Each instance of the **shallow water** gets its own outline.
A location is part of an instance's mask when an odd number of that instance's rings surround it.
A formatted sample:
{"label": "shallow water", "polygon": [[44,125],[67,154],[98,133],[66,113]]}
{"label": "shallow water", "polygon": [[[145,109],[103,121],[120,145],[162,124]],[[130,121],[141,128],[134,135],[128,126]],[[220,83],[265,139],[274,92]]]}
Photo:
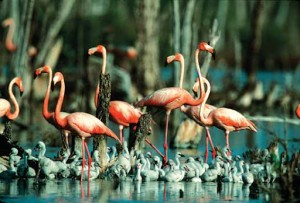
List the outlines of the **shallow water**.
{"label": "shallow water", "polygon": [[[261,191],[259,194],[251,192],[251,188],[247,185],[230,183],[223,183],[218,185],[217,183],[202,183],[182,182],[176,183],[154,182],[116,182],[97,179],[92,181],[88,184],[85,180],[82,185],[78,180],[65,179],[61,180],[49,180],[44,184],[34,185],[34,179],[23,180],[19,179],[13,180],[0,180],[0,200],[4,202],[102,202],[106,201],[111,202],[163,202],[167,201],[176,202],[216,202],[223,201],[246,202],[256,202],[269,201],[269,194]],[[257,133],[248,132],[248,131],[235,132],[230,135],[230,143],[233,155],[240,155],[248,149],[255,148],[266,148],[275,137],[272,133],[268,133],[265,129],[274,133],[279,137],[288,139],[297,138],[300,126],[291,124],[260,122],[256,122],[259,129]],[[197,149],[186,149],[170,150],[169,158],[174,158],[174,154],[179,151],[188,156],[198,156],[203,155],[205,147],[203,138]],[[224,132],[212,127],[211,133],[215,146],[219,146],[223,147],[225,144]],[[163,133],[159,132],[158,137],[152,135],[148,138],[152,140],[162,152]],[[46,155],[53,158],[60,149],[56,147],[48,147]],[[300,149],[299,144],[295,142],[288,142],[290,153]],[[34,149],[35,143],[27,143],[21,146],[25,148],[29,148]],[[268,188],[276,186],[278,184],[270,184]],[[151,151],[154,153],[148,146],[145,151]],[[279,144],[279,153],[283,148]],[[92,141],[89,140],[90,150]],[[109,141],[109,145],[115,142]],[[182,162],[186,158],[182,158]]]}
{"label": "shallow water", "polygon": [[229,183],[223,183],[219,185],[216,183],[204,183],[182,182],[175,183],[155,182],[124,182],[114,183],[110,181],[99,180],[90,181],[89,186],[87,182],[80,183],[80,181],[67,179],[61,180],[48,180],[45,184],[39,185],[34,185],[34,179],[29,179],[25,180],[21,179],[16,179],[10,181],[0,180],[0,200],[6,202],[102,202],[106,201],[111,202],[163,202],[167,201],[176,202],[215,202],[224,201],[247,202],[256,202],[266,200],[267,196],[263,194],[257,195],[251,195],[249,185]]}

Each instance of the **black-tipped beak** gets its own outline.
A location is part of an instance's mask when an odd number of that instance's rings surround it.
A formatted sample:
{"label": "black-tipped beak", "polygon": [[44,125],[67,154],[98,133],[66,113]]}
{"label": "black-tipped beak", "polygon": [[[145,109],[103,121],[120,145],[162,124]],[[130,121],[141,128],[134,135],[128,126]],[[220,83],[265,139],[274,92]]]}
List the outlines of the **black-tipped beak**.
{"label": "black-tipped beak", "polygon": [[207,44],[210,45],[210,41],[208,41]]}
{"label": "black-tipped beak", "polygon": [[35,79],[37,78],[37,74],[35,72],[33,75],[34,80]]}
{"label": "black-tipped beak", "polygon": [[193,91],[194,96],[197,97],[198,97],[198,92]]}
{"label": "black-tipped beak", "polygon": [[212,57],[214,61],[216,57],[216,53],[215,48],[212,54]]}
{"label": "black-tipped beak", "polygon": [[51,91],[54,91],[54,85],[55,87],[53,80],[51,83]]}
{"label": "black-tipped beak", "polygon": [[24,95],[23,94],[23,91],[20,91],[20,96]]}
{"label": "black-tipped beak", "polygon": [[165,60],[164,66],[167,66],[169,64],[167,60]]}

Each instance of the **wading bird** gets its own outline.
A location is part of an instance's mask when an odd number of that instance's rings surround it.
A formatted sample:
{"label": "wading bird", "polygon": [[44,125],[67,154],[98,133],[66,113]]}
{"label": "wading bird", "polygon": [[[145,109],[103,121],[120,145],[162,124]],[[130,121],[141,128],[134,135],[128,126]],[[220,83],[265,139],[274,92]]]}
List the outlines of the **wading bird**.
{"label": "wading bird", "polygon": [[[122,143],[123,143],[124,139],[123,131],[124,127],[128,127],[132,124],[137,125],[138,122],[142,114],[142,112],[141,111],[130,104],[126,102],[117,100],[115,101],[110,101],[109,106],[109,118],[114,122],[119,125],[119,132],[120,136],[119,137]],[[91,48],[88,50],[88,54],[91,55],[97,52],[102,54],[103,59],[102,66],[102,74],[105,74],[106,70],[106,49],[103,45],[99,45],[96,47]],[[94,101],[96,108],[98,104],[98,96],[100,91],[99,87],[99,83],[98,82],[97,87],[95,92]],[[158,153],[162,155],[156,147],[146,138],[146,142]]]}
{"label": "wading bird", "polygon": [[7,36],[5,42],[5,46],[8,51],[13,52],[17,49],[17,46],[15,45],[13,41],[13,37],[15,30],[15,24],[13,19],[12,18],[8,18],[6,19],[2,22],[2,26],[5,27],[9,27],[8,29]]}
{"label": "wading bird", "polygon": [[[49,77],[48,82],[48,86],[45,95],[42,112],[44,118],[52,125],[56,128],[61,131],[62,135],[64,135],[64,138],[62,137],[63,144],[69,154],[69,148],[68,139],[69,131],[66,130],[61,128],[57,123],[54,118],[54,112],[49,112],[48,107],[49,109],[49,103],[51,86],[52,78],[52,70],[50,66],[45,65],[45,66],[39,68],[35,70],[34,75],[34,79],[43,73],[48,73]],[[62,112],[61,111],[61,116],[64,117],[66,117],[70,113]]]}
{"label": "wading bird", "polygon": [[[168,128],[169,116],[172,110],[176,109],[184,105],[193,105],[193,106],[201,104],[204,98],[204,92],[202,91],[198,99],[194,99],[190,93],[184,89],[179,87],[169,87],[161,89],[154,92],[136,103],[135,105],[139,107],[146,106],[154,106],[160,108],[166,109],[166,119],[164,139],[164,146],[163,144],[165,154],[164,157],[164,165],[166,165],[168,158],[168,146],[167,142]],[[199,44],[197,51],[207,51],[211,53],[214,57],[215,53],[214,49],[205,42],[205,46],[203,42]],[[200,69],[197,65],[196,67],[199,79],[200,77],[199,83],[202,83],[202,78]],[[182,86],[183,80],[183,74],[181,74],[180,81],[180,86]],[[181,61],[183,62],[184,60],[182,57]],[[166,60],[172,60],[170,58]],[[181,72],[185,72],[182,69]]]}
{"label": "wading bird", "polygon": [[[200,105],[193,106],[189,105],[182,105],[180,108],[181,112],[185,113],[189,118],[193,120],[198,124],[205,128],[206,132],[206,146],[205,157],[205,161],[207,164],[208,154],[208,142],[209,140],[212,150],[212,158],[215,158],[216,152],[209,132],[209,128],[204,125],[200,120],[199,115]],[[170,63],[174,61],[178,61],[182,67],[181,66],[181,70],[183,69],[184,71],[184,61],[182,61],[183,57],[184,56],[179,56],[179,54],[174,55],[176,56],[169,56],[169,60],[166,62]],[[212,110],[216,108],[217,107],[211,106],[213,105],[206,104],[204,108],[204,116],[207,116],[210,112]],[[193,87],[193,90],[196,94],[200,86],[196,85],[199,84],[198,77],[195,84]],[[195,58],[196,66],[200,67],[198,60],[199,52],[200,51],[196,51],[195,54]],[[180,86],[182,89],[182,84],[180,81]],[[183,79],[183,76],[179,77]],[[183,74],[183,72],[180,73]],[[205,90],[200,90],[203,91]]]}
{"label": "wading bird", "polygon": [[[207,90],[206,91],[204,100],[202,104],[201,105],[199,115],[200,113],[200,121],[206,126],[214,126],[224,131],[225,131],[226,142],[226,146],[230,149],[229,142],[229,133],[233,131],[237,131],[246,129],[251,130],[255,132],[257,132],[255,124],[246,118],[240,113],[232,109],[226,108],[217,108],[211,111],[207,117],[205,117],[204,112],[204,107],[210,93],[210,89],[211,87],[209,81],[205,79],[203,79],[203,80],[207,86]],[[231,153],[229,150],[228,154],[230,155]],[[205,87],[200,87],[202,89]],[[205,85],[201,84],[201,86]]]}
{"label": "wading bird", "polygon": [[55,110],[55,119],[58,125],[62,128],[70,131],[81,137],[82,141],[82,164],[81,181],[82,181],[85,163],[85,155],[84,151],[86,150],[88,157],[88,181],[90,178],[90,170],[92,159],[88,149],[87,143],[86,143],[85,139],[94,136],[101,135],[105,135],[110,137],[121,143],[119,139],[112,130],[107,127],[98,119],[94,116],[90,114],[82,112],[78,112],[72,113],[65,117],[61,117],[61,109],[64,97],[65,89],[64,77],[61,72],[57,72],[53,78],[53,86],[59,82],[61,83],[61,86],[58,101]]}
{"label": "wading bird", "polygon": [[22,79],[19,77],[14,77],[16,78],[12,79],[10,83],[8,88],[9,96],[14,106],[14,111],[12,114],[11,109],[11,104],[5,99],[0,98],[0,118],[3,117],[5,117],[10,120],[13,120],[17,118],[19,114],[19,106],[13,93],[13,91],[12,89],[15,84],[19,89],[20,91],[21,96],[22,95],[24,90],[22,82]]}

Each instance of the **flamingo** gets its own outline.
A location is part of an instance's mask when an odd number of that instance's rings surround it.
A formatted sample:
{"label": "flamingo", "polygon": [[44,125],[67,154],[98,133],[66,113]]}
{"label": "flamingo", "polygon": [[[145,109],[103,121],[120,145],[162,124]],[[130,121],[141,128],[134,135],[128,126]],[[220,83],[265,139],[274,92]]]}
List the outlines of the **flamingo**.
{"label": "flamingo", "polygon": [[[167,155],[168,148],[167,141],[169,116],[172,110],[176,109],[186,104],[196,106],[194,105],[198,105],[203,102],[204,96],[204,91],[201,91],[201,94],[198,99],[194,99],[189,92],[182,88],[184,71],[183,68],[184,66],[181,65],[181,70],[179,87],[169,87],[157,90],[136,103],[135,105],[140,107],[145,106],[154,106],[160,108],[166,109],[166,119],[164,139],[164,146],[163,144],[165,154],[164,157],[164,165],[166,165],[168,158],[168,153]],[[196,54],[201,51],[205,51],[210,52],[215,57],[215,50],[205,42],[201,42],[196,50]],[[202,78],[199,66],[196,66],[197,71],[199,79],[199,86],[202,82]],[[181,59],[175,59],[184,64],[184,60],[181,54],[177,54],[173,57],[182,57]],[[167,61],[172,60],[173,56],[167,59]]]}
{"label": "flamingo", "polygon": [[5,27],[9,27],[7,34],[6,40],[5,41],[5,45],[8,51],[12,52],[16,51],[17,47],[13,42],[13,35],[15,31],[15,24],[13,19],[12,18],[8,18],[6,19],[2,22],[2,26]]}
{"label": "flamingo", "polygon": [[[120,136],[119,136],[122,143],[123,143],[124,139],[123,132],[124,127],[129,127],[131,123],[132,124],[136,125],[141,117],[142,113],[141,111],[130,104],[126,102],[117,100],[115,101],[110,101],[109,108],[109,118],[114,122],[119,125],[119,132]],[[106,70],[106,49],[103,45],[99,45],[96,47],[91,48],[88,50],[88,54],[91,55],[97,52],[102,54],[103,59],[102,66],[102,74],[105,74]],[[99,83],[98,82],[96,89],[94,99],[94,103],[97,108],[98,102],[98,96],[100,91],[99,87]],[[159,154],[163,156],[157,148],[146,138],[146,142]]]}
{"label": "flamingo", "polygon": [[20,77],[14,77],[9,84],[8,90],[10,99],[11,99],[14,106],[14,111],[12,114],[11,110],[11,106],[9,102],[5,99],[0,98],[0,118],[3,117],[5,117],[9,119],[9,120],[13,120],[17,118],[19,114],[19,106],[13,93],[13,91],[12,89],[14,85],[17,85],[18,89],[19,88],[21,96],[22,96],[24,90],[22,80]]}
{"label": "flamingo", "polygon": [[82,161],[81,182],[83,178],[84,166],[86,161],[85,158],[85,149],[88,156],[88,181],[90,178],[90,168],[92,160],[91,156],[89,152],[87,144],[85,140],[87,138],[98,135],[103,134],[112,138],[121,143],[119,139],[112,130],[107,127],[98,119],[94,116],[90,114],[82,112],[78,112],[72,113],[65,117],[61,117],[61,109],[64,97],[65,90],[65,86],[63,74],[60,72],[56,72],[53,78],[53,86],[59,82],[61,83],[60,93],[59,94],[59,98],[56,106],[55,111],[54,117],[57,123],[60,127],[76,134],[81,137],[82,141],[82,157],[83,157]]}
{"label": "flamingo", "polygon": [[[217,108],[211,111],[207,117],[205,117],[204,112],[204,107],[210,93],[210,89],[211,87],[209,81],[205,79],[203,79],[203,80],[207,86],[207,90],[206,91],[204,100],[200,107],[199,116],[200,114],[200,121],[206,126],[214,126],[224,131],[225,131],[226,145],[229,150],[228,153],[229,156],[231,153],[229,143],[229,133],[233,131],[237,131],[247,129],[252,131],[257,132],[257,130],[255,124],[246,118],[240,113],[232,109],[226,108]],[[203,82],[201,85],[201,89],[203,89]]]}
{"label": "flamingo", "polygon": [[[69,148],[68,140],[68,136],[70,132],[66,130],[61,128],[57,123],[54,118],[54,112],[49,112],[48,108],[49,104],[50,92],[51,88],[52,74],[52,70],[50,66],[46,65],[44,66],[39,68],[35,70],[34,77],[34,79],[43,73],[47,73],[49,74],[48,85],[45,95],[42,112],[44,118],[52,125],[57,129],[61,131],[62,135],[66,136],[65,137],[65,139],[63,139],[63,143],[65,143],[65,147],[67,147],[68,154],[69,152],[68,146]],[[70,113],[62,112],[61,111],[61,116],[64,117],[66,117]]]}
{"label": "flamingo", "polygon": [[295,111],[297,117],[300,119],[300,105],[299,103]]}
{"label": "flamingo", "polygon": [[[189,105],[182,105],[180,108],[181,112],[185,113],[188,117],[196,122],[196,123],[205,128],[206,132],[206,142],[205,159],[205,163],[207,163],[208,155],[208,142],[209,140],[212,150],[212,157],[215,158],[216,154],[212,140],[210,135],[209,128],[204,125],[200,120],[199,115],[200,105],[193,106]],[[217,108],[211,105],[207,104],[206,104],[204,108],[204,115],[206,116],[214,109],[216,109]],[[167,62],[170,63],[174,61],[176,61],[180,62],[181,66],[184,66],[184,61],[180,61],[184,58],[182,57],[175,57],[169,56],[170,61],[169,59]],[[195,60],[196,66],[200,67],[198,59],[199,51],[197,52],[195,52]],[[195,85],[199,83],[198,82],[199,79],[197,78],[196,82],[193,88],[193,92],[197,92],[198,89],[199,87]],[[180,87],[182,88],[182,83],[180,83]],[[183,69],[184,69],[184,67],[180,68]]]}

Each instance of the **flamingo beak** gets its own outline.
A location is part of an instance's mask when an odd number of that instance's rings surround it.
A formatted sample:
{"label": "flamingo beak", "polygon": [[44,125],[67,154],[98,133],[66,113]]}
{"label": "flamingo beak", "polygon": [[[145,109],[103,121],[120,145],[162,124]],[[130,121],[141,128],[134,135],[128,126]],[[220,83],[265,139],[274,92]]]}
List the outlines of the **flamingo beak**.
{"label": "flamingo beak", "polygon": [[88,51],[89,56],[90,55],[94,54],[97,50],[97,47],[92,47],[94,48],[90,48]]}
{"label": "flamingo beak", "polygon": [[51,83],[51,91],[54,91],[54,87],[55,85],[53,81]]}
{"label": "flamingo beak", "polygon": [[215,60],[216,56],[216,52],[214,48],[212,54],[211,52],[213,60]]}
{"label": "flamingo beak", "polygon": [[166,67],[169,63],[173,62],[174,58],[175,60],[175,56],[173,55],[169,56],[168,55],[166,62],[165,61],[165,65]]}

